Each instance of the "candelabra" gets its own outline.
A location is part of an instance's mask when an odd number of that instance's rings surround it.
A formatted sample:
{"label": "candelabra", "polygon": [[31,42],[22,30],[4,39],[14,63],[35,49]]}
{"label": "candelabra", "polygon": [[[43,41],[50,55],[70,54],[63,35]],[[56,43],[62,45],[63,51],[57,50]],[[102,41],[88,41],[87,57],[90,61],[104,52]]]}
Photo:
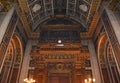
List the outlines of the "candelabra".
{"label": "candelabra", "polygon": [[87,83],[95,83],[96,79],[95,81],[95,78],[88,78],[90,79],[85,79],[84,82]]}
{"label": "candelabra", "polygon": [[35,80],[31,78],[32,79],[26,78],[25,77],[24,82],[29,83],[35,83]]}

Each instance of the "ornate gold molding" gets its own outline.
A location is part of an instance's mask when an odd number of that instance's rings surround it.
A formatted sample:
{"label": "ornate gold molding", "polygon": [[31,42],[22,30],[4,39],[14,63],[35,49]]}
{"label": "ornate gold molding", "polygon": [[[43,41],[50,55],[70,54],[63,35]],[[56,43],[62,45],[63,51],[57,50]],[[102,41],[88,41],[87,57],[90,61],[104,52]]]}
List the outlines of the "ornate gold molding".
{"label": "ornate gold molding", "polygon": [[119,2],[120,4],[120,0],[112,0],[109,5],[109,8],[113,11],[117,11],[118,9],[117,5],[118,5]]}
{"label": "ornate gold molding", "polygon": [[1,12],[7,12],[10,8],[11,10],[11,5],[9,1],[4,0],[0,0],[0,6],[4,6],[3,7],[1,10]]}

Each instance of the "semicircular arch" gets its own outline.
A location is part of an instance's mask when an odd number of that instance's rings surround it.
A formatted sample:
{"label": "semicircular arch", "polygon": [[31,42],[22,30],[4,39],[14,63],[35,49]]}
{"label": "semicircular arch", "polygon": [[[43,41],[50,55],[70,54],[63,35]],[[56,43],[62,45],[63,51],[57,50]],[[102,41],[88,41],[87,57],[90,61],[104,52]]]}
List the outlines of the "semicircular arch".
{"label": "semicircular arch", "polygon": [[98,45],[97,50],[98,60],[99,58],[101,62],[102,62],[106,61],[104,59],[104,55],[106,44],[108,40],[107,34],[103,33],[105,34],[100,35],[99,39],[98,40]]}

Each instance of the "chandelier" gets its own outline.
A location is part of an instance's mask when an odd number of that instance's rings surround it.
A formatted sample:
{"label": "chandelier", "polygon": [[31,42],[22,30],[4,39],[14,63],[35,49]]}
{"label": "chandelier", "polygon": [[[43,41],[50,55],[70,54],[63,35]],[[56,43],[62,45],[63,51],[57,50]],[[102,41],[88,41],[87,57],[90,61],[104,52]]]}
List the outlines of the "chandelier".
{"label": "chandelier", "polygon": [[24,82],[29,83],[35,83],[35,80],[31,78],[32,79],[26,78],[25,77]]}
{"label": "chandelier", "polygon": [[87,83],[95,83],[96,79],[95,81],[95,78],[88,78],[90,79],[85,79],[84,82]]}

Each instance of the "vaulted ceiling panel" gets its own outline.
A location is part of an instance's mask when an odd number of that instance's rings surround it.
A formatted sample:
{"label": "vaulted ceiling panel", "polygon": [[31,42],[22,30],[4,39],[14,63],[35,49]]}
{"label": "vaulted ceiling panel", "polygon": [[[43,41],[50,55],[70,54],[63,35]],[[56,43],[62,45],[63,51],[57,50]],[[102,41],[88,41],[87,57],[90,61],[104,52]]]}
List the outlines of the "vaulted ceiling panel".
{"label": "vaulted ceiling panel", "polygon": [[29,9],[29,11],[27,15],[28,21],[31,26],[32,31],[33,30],[36,29],[36,28],[40,23],[41,22],[47,18],[49,18],[52,14],[53,16],[53,9],[52,0],[27,0],[27,4]]}
{"label": "vaulted ceiling panel", "polygon": [[68,0],[53,0],[54,6],[53,5],[54,9],[54,14],[57,15],[61,14],[64,15],[66,14],[66,7],[67,3],[66,5],[67,1]]}
{"label": "vaulted ceiling panel", "polygon": [[[50,20],[51,18],[54,19],[58,19],[58,18],[62,19],[66,19],[66,18],[71,20],[71,19],[75,20],[78,24],[78,25],[82,25],[87,31],[89,27],[95,12],[98,4],[99,2],[99,0],[26,0],[27,2],[28,7],[29,11],[27,14],[28,21],[31,26],[32,31],[34,31],[38,29],[38,26],[44,24],[48,22],[44,22]],[[62,23],[64,24],[65,23],[61,22]]]}

